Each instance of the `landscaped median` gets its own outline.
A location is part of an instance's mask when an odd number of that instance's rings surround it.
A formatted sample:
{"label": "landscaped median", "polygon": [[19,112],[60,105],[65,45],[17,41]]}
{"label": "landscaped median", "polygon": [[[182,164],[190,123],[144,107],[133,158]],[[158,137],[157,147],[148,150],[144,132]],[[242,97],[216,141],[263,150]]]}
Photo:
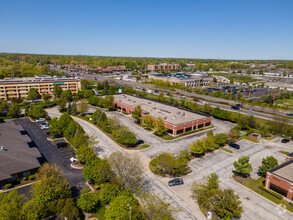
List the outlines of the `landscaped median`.
{"label": "landscaped median", "polygon": [[240,184],[248,188],[261,196],[262,196],[279,206],[281,206],[287,209],[288,211],[293,212],[293,202],[288,202],[287,200],[283,199],[283,197],[277,193],[274,192],[264,187],[265,179],[264,177],[261,177],[257,179],[253,179],[249,177],[245,178],[236,175],[232,175],[233,180],[234,180]]}

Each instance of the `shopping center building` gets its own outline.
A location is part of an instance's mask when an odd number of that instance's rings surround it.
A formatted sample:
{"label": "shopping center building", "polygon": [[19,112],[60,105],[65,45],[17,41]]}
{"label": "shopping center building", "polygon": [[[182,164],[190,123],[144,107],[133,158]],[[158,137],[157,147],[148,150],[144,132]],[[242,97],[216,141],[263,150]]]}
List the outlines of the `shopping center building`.
{"label": "shopping center building", "polygon": [[52,78],[45,79],[23,80],[4,80],[0,81],[0,99],[4,99],[5,100],[13,98],[26,98],[30,89],[32,88],[36,88],[40,94],[47,93],[53,94],[53,89],[55,85],[61,86],[62,90],[69,90],[73,93],[77,93],[81,86],[80,81],[76,79],[60,78],[56,79]]}
{"label": "shopping center building", "polygon": [[151,100],[140,98],[126,94],[120,94],[118,95],[114,95],[114,102],[117,110],[123,112],[130,114],[133,112],[136,106],[141,106],[142,110],[142,117],[148,114],[154,119],[162,118],[164,120],[166,128],[168,129],[168,133],[173,136],[176,136],[182,133],[205,128],[212,126],[212,117],[207,115],[186,110]]}

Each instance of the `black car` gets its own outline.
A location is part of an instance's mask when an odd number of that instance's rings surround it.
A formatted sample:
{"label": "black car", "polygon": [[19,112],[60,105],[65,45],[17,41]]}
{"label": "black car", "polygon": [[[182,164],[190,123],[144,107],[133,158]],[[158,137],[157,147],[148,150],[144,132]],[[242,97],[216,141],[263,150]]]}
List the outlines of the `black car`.
{"label": "black car", "polygon": [[234,106],[242,107],[242,104],[237,104]]}
{"label": "black car", "polygon": [[239,145],[235,143],[229,143],[229,146],[236,149],[240,149],[240,145]]}
{"label": "black car", "polygon": [[138,140],[137,145],[143,144],[145,142],[142,140]]}
{"label": "black car", "polygon": [[174,179],[169,181],[168,184],[170,186],[181,185],[185,184],[184,183],[182,178],[176,178]]}
{"label": "black car", "polygon": [[281,142],[283,143],[287,143],[291,141],[288,139],[282,139]]}
{"label": "black car", "polygon": [[159,93],[159,91],[157,90],[155,90],[155,93]]}
{"label": "black car", "polygon": [[68,146],[68,143],[64,142],[60,142],[56,144],[57,148],[59,149],[60,148],[64,148]]}
{"label": "black car", "polygon": [[231,106],[232,109],[239,110],[241,108],[238,106]]}
{"label": "black car", "polygon": [[293,113],[288,113],[287,116],[293,117]]}

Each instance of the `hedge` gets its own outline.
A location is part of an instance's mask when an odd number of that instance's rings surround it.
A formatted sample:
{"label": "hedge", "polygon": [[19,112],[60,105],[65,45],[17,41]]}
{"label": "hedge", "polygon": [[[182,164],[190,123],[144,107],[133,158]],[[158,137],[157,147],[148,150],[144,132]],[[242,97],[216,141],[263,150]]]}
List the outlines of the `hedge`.
{"label": "hedge", "polygon": [[279,194],[267,189],[263,186],[260,186],[259,188],[270,194],[280,200],[284,199],[283,198],[283,196],[279,195]]}

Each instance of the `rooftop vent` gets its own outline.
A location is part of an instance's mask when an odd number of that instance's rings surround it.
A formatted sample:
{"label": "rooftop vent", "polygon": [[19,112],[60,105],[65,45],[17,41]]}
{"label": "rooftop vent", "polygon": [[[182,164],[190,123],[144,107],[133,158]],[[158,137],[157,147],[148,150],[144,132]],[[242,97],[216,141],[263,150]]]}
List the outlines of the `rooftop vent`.
{"label": "rooftop vent", "polygon": [[153,107],[153,109],[156,109],[156,107]]}
{"label": "rooftop vent", "polygon": [[1,145],[0,150],[1,151],[6,151],[6,150],[3,145],[2,147]]}
{"label": "rooftop vent", "polygon": [[176,120],[176,116],[173,116],[172,119],[175,120]]}
{"label": "rooftop vent", "polygon": [[149,104],[151,104],[150,100],[148,103]]}
{"label": "rooftop vent", "polygon": [[128,101],[131,101],[131,99],[128,99]]}
{"label": "rooftop vent", "polygon": [[135,99],[134,101],[133,99],[133,103],[136,103]]}
{"label": "rooftop vent", "polygon": [[163,120],[166,120],[168,118],[165,116],[164,115]]}
{"label": "rooftop vent", "polygon": [[181,116],[185,116],[185,113],[183,112],[182,111]]}
{"label": "rooftop vent", "polygon": [[175,113],[178,115],[180,115],[180,111],[179,111]]}

